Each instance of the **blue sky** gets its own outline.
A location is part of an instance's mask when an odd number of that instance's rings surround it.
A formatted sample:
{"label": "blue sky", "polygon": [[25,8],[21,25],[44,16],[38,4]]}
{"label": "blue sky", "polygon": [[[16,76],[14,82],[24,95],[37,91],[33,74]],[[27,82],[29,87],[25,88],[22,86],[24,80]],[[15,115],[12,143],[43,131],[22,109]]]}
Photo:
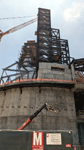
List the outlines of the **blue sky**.
{"label": "blue sky", "polygon": [[[54,28],[60,29],[60,34],[62,39],[68,39],[70,54],[71,57],[78,58],[84,58],[84,0],[38,0],[0,0],[0,18],[20,17],[25,16],[34,16],[32,17],[18,19],[14,19],[0,20],[0,30],[2,30],[4,32],[15,26],[25,22],[34,18],[37,16],[38,10],[39,7],[49,9],[51,10],[51,27]],[[36,40],[36,36],[34,34],[37,29],[37,24],[36,22],[22,29],[10,34],[3,36],[1,41],[0,44],[0,76],[2,72],[2,68],[4,68],[18,60],[19,54],[21,51],[21,47],[29,40]]]}

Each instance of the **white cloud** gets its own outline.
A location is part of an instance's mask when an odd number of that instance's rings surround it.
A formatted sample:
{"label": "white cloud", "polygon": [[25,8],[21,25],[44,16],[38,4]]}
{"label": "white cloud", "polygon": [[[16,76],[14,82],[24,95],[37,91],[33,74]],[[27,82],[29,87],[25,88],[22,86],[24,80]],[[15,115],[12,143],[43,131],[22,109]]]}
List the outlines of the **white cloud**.
{"label": "white cloud", "polygon": [[55,2],[60,3],[61,3],[65,0],[55,0]]}
{"label": "white cloud", "polygon": [[[64,1],[65,0],[56,0],[52,1],[52,3],[60,3]],[[42,2],[44,1],[45,3],[45,0],[37,0],[35,1],[39,3],[40,2],[44,3]],[[51,1],[47,0],[48,3],[51,3]]]}
{"label": "white cloud", "polygon": [[81,16],[84,10],[84,2],[82,3],[78,2],[74,2],[72,5],[72,7],[65,10],[63,16],[64,16],[64,20],[69,21],[74,21]]}

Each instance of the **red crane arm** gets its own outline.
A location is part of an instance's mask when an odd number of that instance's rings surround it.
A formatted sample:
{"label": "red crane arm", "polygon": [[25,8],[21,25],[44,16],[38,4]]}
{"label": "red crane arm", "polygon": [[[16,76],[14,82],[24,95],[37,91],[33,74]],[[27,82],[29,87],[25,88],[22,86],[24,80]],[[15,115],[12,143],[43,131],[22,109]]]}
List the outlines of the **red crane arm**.
{"label": "red crane arm", "polygon": [[21,130],[31,122],[32,122],[33,119],[45,108],[47,111],[47,103],[46,103],[32,115],[20,126],[17,130]]}
{"label": "red crane arm", "polygon": [[31,24],[35,22],[36,20],[37,22],[37,18],[35,18],[31,20],[21,24],[12,28],[5,32],[2,32],[0,29],[0,41],[3,35],[4,37],[4,35],[12,33],[22,28],[26,27],[26,26]]}

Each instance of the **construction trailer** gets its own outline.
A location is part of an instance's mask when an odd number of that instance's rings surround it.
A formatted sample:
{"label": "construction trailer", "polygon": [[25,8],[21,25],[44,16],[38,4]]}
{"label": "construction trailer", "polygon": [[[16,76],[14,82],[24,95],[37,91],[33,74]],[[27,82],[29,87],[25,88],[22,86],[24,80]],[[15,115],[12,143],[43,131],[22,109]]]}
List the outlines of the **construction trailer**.
{"label": "construction trailer", "polygon": [[[55,129],[55,133],[58,132],[61,134],[61,131],[67,131],[73,133],[72,140],[74,142],[68,143],[63,143],[65,149],[75,148],[76,149],[83,149],[84,147],[84,89],[84,79],[83,75],[84,69],[84,58],[80,59],[75,59],[71,57],[69,51],[68,40],[60,39],[60,33],[59,29],[55,29],[51,28],[50,10],[39,8],[38,15],[38,25],[36,35],[37,33],[37,43],[34,41],[27,41],[22,48],[19,60],[13,64],[3,69],[3,71],[0,80],[1,80],[0,91],[0,129],[3,130],[15,130],[33,113],[46,102],[52,106],[53,106],[53,113],[44,110],[36,117],[32,123],[27,126],[24,130],[28,130],[27,132],[32,131],[42,131],[47,130],[45,134],[48,132],[53,133]],[[60,149],[60,144],[59,146],[52,144],[54,145],[50,144],[48,148],[53,150],[57,148]],[[14,74],[9,74],[4,75],[4,72],[8,71],[17,72]],[[12,69],[10,68],[16,64],[16,69]],[[48,145],[44,144],[44,150]],[[72,147],[66,147],[66,144],[70,144],[68,145]],[[44,135],[44,143],[46,143],[45,137]],[[60,111],[59,113],[55,113],[55,111]],[[17,131],[17,134],[20,134],[20,132]],[[10,134],[11,131],[6,134]],[[33,139],[33,135],[31,132],[32,137]],[[2,131],[0,133],[2,136]],[[3,134],[5,139],[5,134]]]}

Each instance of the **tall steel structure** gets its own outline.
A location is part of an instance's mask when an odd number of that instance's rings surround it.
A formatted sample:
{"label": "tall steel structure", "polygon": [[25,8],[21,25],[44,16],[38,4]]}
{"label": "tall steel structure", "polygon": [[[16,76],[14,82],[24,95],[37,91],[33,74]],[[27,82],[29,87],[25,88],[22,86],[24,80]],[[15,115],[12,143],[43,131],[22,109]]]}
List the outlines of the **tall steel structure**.
{"label": "tall steel structure", "polygon": [[[26,43],[24,45],[21,52],[19,60],[20,63],[24,64],[25,67],[36,67],[35,68],[31,78],[37,77],[39,66],[39,62],[49,62],[58,63],[62,64],[69,65],[70,61],[70,56],[69,52],[68,41],[63,39],[60,39],[60,33],[59,29],[57,29],[51,28],[51,23],[50,10],[46,9],[39,8],[38,11],[38,19],[37,36],[37,43],[36,43],[33,41],[29,41]],[[29,73],[30,73],[30,69],[29,69]],[[25,63],[26,61],[26,66],[25,65]],[[36,72],[36,76],[35,75]],[[36,68],[36,71],[35,70]]]}
{"label": "tall steel structure", "polygon": [[[3,83],[5,78],[6,79],[5,82],[8,81],[12,81],[18,79],[23,79],[37,78],[38,74],[39,64],[39,62],[49,62],[67,65],[70,67],[70,56],[69,51],[68,40],[62,39],[60,39],[60,30],[58,29],[51,28],[51,18],[50,11],[49,9],[45,9],[39,8],[38,11],[38,18],[37,35],[37,43],[34,41],[27,41],[27,43],[24,43],[24,47],[23,45],[18,61],[11,65],[3,69],[3,71],[0,79]],[[80,59],[76,61],[76,59],[74,59],[71,63],[75,64],[74,65],[74,68],[77,72],[77,70],[84,71],[84,59]],[[8,74],[7,71],[11,71],[16,73],[10,74]],[[14,68],[14,65],[16,65],[16,69],[11,69],[12,65]],[[6,72],[6,74],[4,77],[4,72]],[[10,78],[11,77],[13,78]]]}
{"label": "tall steel structure", "polygon": [[38,21],[37,38],[37,56],[38,62],[55,62],[68,65],[70,62],[70,56],[69,52],[68,41],[63,39],[60,39],[60,33],[59,29],[57,29],[51,28],[51,21],[50,14],[50,10],[39,8],[38,15]]}

